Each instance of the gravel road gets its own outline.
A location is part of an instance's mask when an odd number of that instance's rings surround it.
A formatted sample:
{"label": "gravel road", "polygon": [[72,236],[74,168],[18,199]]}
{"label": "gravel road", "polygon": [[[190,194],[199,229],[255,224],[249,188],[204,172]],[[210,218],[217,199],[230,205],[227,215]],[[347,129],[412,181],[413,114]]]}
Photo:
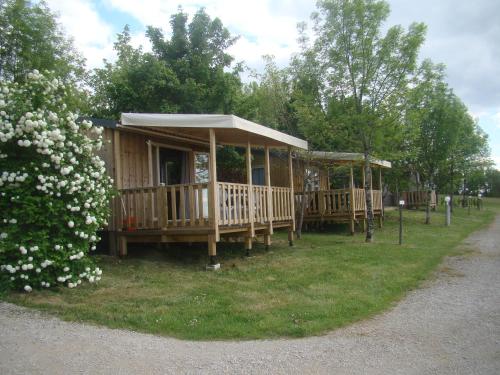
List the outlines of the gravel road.
{"label": "gravel road", "polygon": [[338,330],[324,336],[303,339],[236,342],[193,342],[66,322],[6,303],[0,303],[0,373],[5,374],[158,374],[225,374],[500,374],[500,215],[489,229],[476,233],[467,239],[466,243],[476,249],[474,253],[446,260],[435,280],[428,282],[423,288],[410,293],[406,298],[391,310],[373,319]]}

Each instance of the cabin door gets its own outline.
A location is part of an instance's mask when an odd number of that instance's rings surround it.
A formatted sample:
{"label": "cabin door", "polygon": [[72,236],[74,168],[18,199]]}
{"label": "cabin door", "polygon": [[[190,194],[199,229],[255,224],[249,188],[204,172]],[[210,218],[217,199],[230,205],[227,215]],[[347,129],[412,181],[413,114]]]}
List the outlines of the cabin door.
{"label": "cabin door", "polygon": [[183,151],[159,147],[159,183],[166,185],[173,185],[190,182],[188,181],[184,181],[186,177],[187,161],[187,152]]}

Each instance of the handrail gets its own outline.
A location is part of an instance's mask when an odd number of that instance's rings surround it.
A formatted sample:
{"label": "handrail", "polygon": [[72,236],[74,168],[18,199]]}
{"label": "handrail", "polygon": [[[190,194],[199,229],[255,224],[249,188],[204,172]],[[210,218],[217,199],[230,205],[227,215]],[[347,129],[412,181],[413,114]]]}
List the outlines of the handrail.
{"label": "handrail", "polygon": [[[297,213],[299,209],[300,211],[302,199],[306,199],[305,216],[330,216],[347,214],[352,213],[353,208],[356,213],[364,212],[366,207],[365,190],[361,188],[354,188],[351,193],[351,189],[337,189],[296,192],[295,195]],[[378,211],[382,209],[382,192],[379,190],[373,190],[373,200],[372,205],[373,209]],[[354,204],[351,195],[353,194],[354,198]]]}
{"label": "handrail", "polygon": [[193,184],[181,184],[162,186],[119,189],[124,208],[119,214],[118,225],[121,223],[123,229],[130,231],[138,229],[165,229],[171,227],[204,227],[208,226],[208,183],[197,183]]}
{"label": "handrail", "polygon": [[[124,209],[116,213],[118,226],[123,230],[162,229],[191,227],[196,228],[209,228],[208,191],[208,183],[192,183],[163,186],[119,189]],[[253,204],[253,221],[257,224],[265,224],[270,222],[271,212],[268,202],[272,202],[273,221],[292,221],[291,202],[291,189],[282,187],[271,187],[234,183],[218,182],[216,186],[219,205],[219,217],[217,225],[222,226],[246,225],[250,223],[250,215],[249,198],[251,193]],[[269,193],[272,197],[269,201]]]}

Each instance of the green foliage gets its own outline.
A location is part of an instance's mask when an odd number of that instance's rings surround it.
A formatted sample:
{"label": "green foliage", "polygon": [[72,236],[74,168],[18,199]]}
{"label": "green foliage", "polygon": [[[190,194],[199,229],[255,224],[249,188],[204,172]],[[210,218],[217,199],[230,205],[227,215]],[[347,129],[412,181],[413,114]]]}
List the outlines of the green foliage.
{"label": "green foliage", "polygon": [[0,2],[0,79],[23,82],[27,79],[27,75],[34,70],[42,71],[49,70],[59,79],[63,79],[68,87],[66,95],[66,103],[70,109],[86,109],[86,95],[81,84],[86,76],[83,59],[73,46],[72,40],[66,37],[57,22],[56,16],[51,12],[44,1],[33,2],[24,0],[5,0]]}
{"label": "green foliage", "polygon": [[406,34],[401,26],[392,26],[382,37],[381,29],[389,14],[388,4],[383,1],[363,0],[348,1],[344,0],[319,1],[319,13],[314,14],[316,37],[315,45],[316,63],[321,66],[323,79],[325,83],[322,89],[327,105],[331,107],[327,111],[332,122],[337,122],[336,126],[346,137],[349,148],[370,153],[380,153],[389,140],[398,135],[399,128],[397,124],[409,75],[414,70],[419,48],[424,41],[425,26],[421,24],[412,24]]}
{"label": "green foliage", "polygon": [[87,255],[99,239],[95,234],[105,224],[109,213],[110,179],[106,174],[103,161],[93,153],[102,146],[101,128],[96,128],[84,121],[81,125],[75,123],[77,116],[70,111],[65,102],[68,87],[49,73],[42,75],[34,70],[22,83],[2,81],[0,86],[0,282],[2,289],[9,287],[30,291],[36,288],[55,286],[59,284],[75,287],[85,279],[91,282],[99,280],[101,272]]}
{"label": "green foliage", "polygon": [[257,75],[258,82],[253,82],[246,86],[246,91],[239,109],[239,114],[246,118],[292,135],[300,135],[297,126],[296,117],[292,101],[292,84],[290,75],[287,69],[280,69],[276,64],[273,56],[264,56],[265,66],[265,72],[261,75]]}
{"label": "green foliage", "polygon": [[5,0],[0,5],[0,28],[2,32],[0,36],[0,78],[21,81],[26,79],[28,73],[36,69],[40,71],[49,70],[54,71],[57,76],[63,78],[82,78],[84,73],[83,60],[73,47],[71,41],[65,37],[56,21],[54,14],[49,9],[44,1],[33,3],[23,0]]}
{"label": "green foliage", "polygon": [[239,76],[240,66],[236,65],[232,72],[225,71],[232,65],[232,57],[225,52],[235,41],[219,19],[212,20],[202,8],[194,16],[192,21],[188,24],[187,15],[180,10],[172,16],[170,22],[172,33],[171,38],[166,38],[162,30],[149,26],[146,33],[152,44],[153,53],[146,53],[130,46],[130,33],[128,27],[119,35],[115,47],[119,59],[114,63],[106,63],[104,68],[96,69],[91,80],[95,93],[93,100],[94,115],[109,118],[117,118],[120,112],[200,113],[233,113],[240,94],[241,84]]}

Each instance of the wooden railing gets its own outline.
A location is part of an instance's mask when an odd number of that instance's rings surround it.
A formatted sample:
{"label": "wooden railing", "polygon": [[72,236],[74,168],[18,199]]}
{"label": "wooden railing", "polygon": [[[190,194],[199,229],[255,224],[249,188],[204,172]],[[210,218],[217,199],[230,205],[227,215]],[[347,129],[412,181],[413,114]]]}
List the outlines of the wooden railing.
{"label": "wooden railing", "polygon": [[333,189],[335,190],[321,191],[319,192],[320,200],[320,210],[321,214],[326,215],[330,215],[340,213],[346,213],[351,212],[351,194],[350,190],[344,189]]}
{"label": "wooden railing", "polygon": [[[300,192],[296,193],[296,207],[297,213],[301,208],[302,199],[306,199],[305,216],[312,216],[317,215],[324,216],[339,215],[352,213],[352,208],[357,213],[365,211],[366,206],[365,193],[364,189],[356,188],[353,190],[354,202],[353,204],[351,197],[352,194],[350,189],[336,189],[324,191],[314,191]],[[373,198],[372,205],[374,210],[382,210],[382,193],[378,190],[373,190]]]}
{"label": "wooden railing", "polygon": [[373,195],[372,194],[373,199],[372,204],[373,210],[377,210],[378,211],[382,210],[382,192],[379,190],[374,190],[372,191]]}
{"label": "wooden railing", "polygon": [[235,225],[250,223],[249,208],[249,185],[232,183],[218,183],[219,204],[220,206],[219,225]]}
{"label": "wooden railing", "polygon": [[355,202],[354,207],[356,212],[361,211],[365,211],[366,207],[365,190],[360,188],[356,188],[355,190],[354,188],[354,194]]}
{"label": "wooden railing", "polygon": [[[291,203],[291,189],[284,187],[271,187],[272,201],[273,208],[271,213],[269,207],[269,188],[266,186],[252,185],[253,217],[253,222],[262,224],[269,223],[272,214],[273,221],[283,221],[292,220]],[[219,225],[237,225],[250,223],[249,185],[242,184],[218,182],[218,187],[220,210],[219,221]]]}
{"label": "wooden railing", "polygon": [[[402,192],[401,198],[405,201],[405,207],[408,208],[423,206],[427,205],[427,201],[428,191],[411,191],[409,192]],[[436,196],[435,191],[431,191],[431,200],[430,204],[432,208],[436,206]]]}
{"label": "wooden railing", "polygon": [[291,188],[283,187],[271,187],[272,194],[273,208],[273,221],[285,221],[292,220],[292,215],[294,214],[291,207],[292,192]]}
{"label": "wooden railing", "polygon": [[[208,183],[203,184],[185,184],[153,187],[133,188],[119,190],[120,196],[116,198],[121,208],[116,212],[116,229],[131,231],[148,229],[152,230],[187,227],[198,228],[209,228]],[[245,184],[225,183],[220,182],[216,184],[219,203],[219,216],[218,225],[228,226],[249,224],[251,220],[251,212],[253,212],[253,222],[262,224],[269,223],[272,215],[273,221],[283,221],[292,220],[291,203],[291,188],[259,186],[250,186]],[[272,213],[269,206],[269,194],[272,194]],[[253,208],[251,211],[249,201],[253,201]]]}
{"label": "wooden railing", "polygon": [[118,216],[118,226],[121,223],[123,229],[127,230],[144,229],[164,229],[172,227],[204,227],[208,226],[208,184],[186,184],[140,188],[121,189],[119,198],[121,207]]}

